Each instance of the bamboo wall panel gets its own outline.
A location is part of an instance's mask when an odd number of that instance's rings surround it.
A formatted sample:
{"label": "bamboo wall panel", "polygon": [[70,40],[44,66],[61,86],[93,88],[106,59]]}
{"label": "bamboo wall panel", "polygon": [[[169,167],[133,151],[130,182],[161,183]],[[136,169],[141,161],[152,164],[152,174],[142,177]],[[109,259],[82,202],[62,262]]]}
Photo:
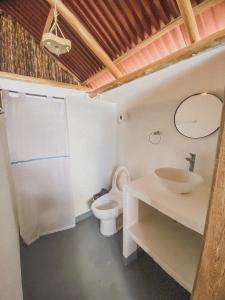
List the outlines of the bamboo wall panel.
{"label": "bamboo wall panel", "polygon": [[203,250],[192,298],[192,300],[225,300],[225,104],[223,108],[221,127],[217,149],[216,166],[214,174],[211,196],[204,237]]}
{"label": "bamboo wall panel", "polygon": [[[73,30],[70,25],[67,24],[61,16],[59,16],[59,23],[62,30],[66,38],[71,39],[72,46],[71,50],[63,55],[59,56],[58,60],[69,70],[82,82],[102,69],[104,66],[101,62],[89,48],[85,44],[78,35]],[[17,20],[23,28],[27,30],[35,39],[39,43],[40,43],[43,30],[50,10],[50,6],[46,0],[0,0],[0,8],[5,12]]]}
{"label": "bamboo wall panel", "polygon": [[77,82],[77,78],[73,75],[60,63],[37,43],[31,35],[14,19],[3,12],[0,16],[0,71],[13,73],[21,75],[29,76],[73,84]]}

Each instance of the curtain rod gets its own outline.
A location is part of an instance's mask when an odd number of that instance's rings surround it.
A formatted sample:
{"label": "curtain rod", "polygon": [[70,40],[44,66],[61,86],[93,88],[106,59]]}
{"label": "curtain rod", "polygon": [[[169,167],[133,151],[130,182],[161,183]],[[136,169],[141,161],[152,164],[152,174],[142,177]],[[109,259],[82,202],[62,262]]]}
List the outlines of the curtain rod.
{"label": "curtain rod", "polygon": [[[41,94],[27,93],[22,93],[28,96],[44,97],[46,98],[49,96]],[[21,93],[21,92],[13,90],[1,89],[0,90],[1,91],[5,91],[13,93],[17,93],[17,94]],[[66,99],[62,97],[51,96],[51,98],[55,99],[64,100]]]}

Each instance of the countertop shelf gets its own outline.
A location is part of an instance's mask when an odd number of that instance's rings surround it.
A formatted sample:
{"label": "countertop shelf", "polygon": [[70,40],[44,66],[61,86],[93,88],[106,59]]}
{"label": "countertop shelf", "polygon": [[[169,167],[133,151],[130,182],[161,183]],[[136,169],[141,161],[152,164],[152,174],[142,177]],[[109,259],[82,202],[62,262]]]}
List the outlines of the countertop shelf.
{"label": "countertop shelf", "polygon": [[167,191],[156,179],[154,175],[150,175],[131,182],[128,186],[128,191],[135,197],[158,210],[159,211],[187,227],[203,235],[208,205],[210,194],[210,187],[202,185],[197,188],[196,190],[189,194],[177,194]]}
{"label": "countertop shelf", "polygon": [[128,231],[133,240],[147,253],[170,275],[186,289],[191,292],[192,290],[197,267],[201,249],[201,242],[202,238],[200,234],[196,233],[171,219],[160,213],[159,213],[146,217],[129,228]]}

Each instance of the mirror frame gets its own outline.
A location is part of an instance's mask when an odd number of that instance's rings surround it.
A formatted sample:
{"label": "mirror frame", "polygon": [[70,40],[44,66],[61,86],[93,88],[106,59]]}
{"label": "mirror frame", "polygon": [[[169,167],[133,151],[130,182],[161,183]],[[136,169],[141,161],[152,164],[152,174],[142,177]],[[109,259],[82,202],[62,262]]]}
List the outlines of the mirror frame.
{"label": "mirror frame", "polygon": [[[196,93],[194,94],[193,94],[189,96],[182,100],[178,106],[177,107],[174,113],[174,125],[177,131],[183,136],[190,139],[200,139],[211,136],[213,134],[218,131],[221,125],[218,126],[214,131],[207,135],[200,137],[191,137],[187,136],[180,131],[177,127],[175,119],[176,115],[177,112],[181,105],[191,97],[203,94],[204,93]],[[219,97],[216,95],[212,93],[203,92],[206,94],[214,96],[220,101],[222,105],[221,108],[221,114],[222,114],[223,104],[223,100]],[[222,117],[222,115],[220,116]]]}

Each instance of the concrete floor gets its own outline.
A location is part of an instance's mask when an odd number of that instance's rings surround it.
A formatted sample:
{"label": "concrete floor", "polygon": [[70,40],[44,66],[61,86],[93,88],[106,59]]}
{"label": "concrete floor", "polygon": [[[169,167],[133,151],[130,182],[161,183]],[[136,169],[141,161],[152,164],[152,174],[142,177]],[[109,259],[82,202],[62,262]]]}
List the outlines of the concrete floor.
{"label": "concrete floor", "polygon": [[111,238],[106,238],[100,235],[98,223],[94,216],[78,224],[76,228],[43,237],[39,240],[30,246],[21,245],[22,272],[24,295],[24,300],[136,300],[186,300],[190,298],[190,294],[181,287],[145,254],[140,255],[136,261],[124,267],[122,253],[122,231]]}

